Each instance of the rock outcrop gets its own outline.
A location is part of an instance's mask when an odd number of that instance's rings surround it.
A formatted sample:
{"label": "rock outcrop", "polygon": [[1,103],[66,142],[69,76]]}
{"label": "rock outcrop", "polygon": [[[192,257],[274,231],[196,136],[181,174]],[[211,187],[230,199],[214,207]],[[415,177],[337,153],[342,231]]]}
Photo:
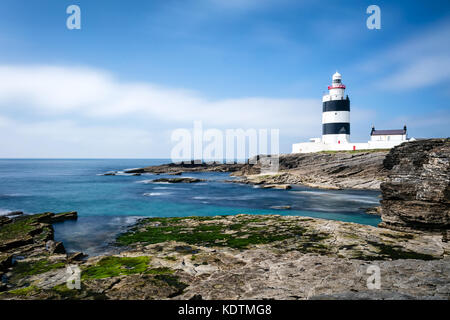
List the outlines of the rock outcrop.
{"label": "rock outcrop", "polygon": [[262,169],[262,165],[268,157],[251,159],[257,161],[244,164],[199,164],[189,163],[175,164],[173,163],[125,171],[129,173],[178,174],[184,172],[200,172],[204,171],[227,172],[241,179],[228,182],[270,185],[279,184],[283,185],[290,184],[302,184],[311,187],[329,189],[361,189],[378,190],[381,182],[386,178],[387,172],[383,165],[383,160],[388,152],[384,150],[375,150],[371,151],[324,152],[305,154],[285,154],[279,156],[279,172],[267,174]]}
{"label": "rock outcrop", "polygon": [[261,174],[261,167],[259,163],[253,166],[251,172],[245,168],[232,174],[244,178],[239,182],[254,184],[300,184],[315,188],[330,189],[359,189],[378,190],[381,182],[386,178],[387,171],[383,166],[383,161],[388,151],[379,150],[369,151],[331,152],[322,152],[306,154],[290,154],[280,155],[279,160],[279,172],[271,174]]}
{"label": "rock outcrop", "polygon": [[136,173],[140,174],[145,173],[161,174],[178,175],[182,174],[184,172],[205,172],[209,171],[220,172],[233,172],[237,171],[242,170],[247,167],[251,167],[251,165],[238,163],[228,164],[214,163],[210,164],[206,163],[198,163],[191,161],[192,162],[173,163],[134,169],[126,170],[125,173],[130,174]]}
{"label": "rock outcrop", "polygon": [[389,171],[387,180],[381,184],[381,188],[383,200],[381,201],[382,207],[381,212],[382,222],[379,226],[400,230],[415,230],[442,231],[447,233],[450,227],[450,139],[430,139],[426,140],[420,140],[403,144],[392,149],[383,162],[385,169]]}
{"label": "rock outcrop", "polygon": [[169,183],[194,183],[206,181],[202,179],[192,178],[184,177],[186,178],[163,178],[152,180],[153,183],[162,183],[160,182]]}

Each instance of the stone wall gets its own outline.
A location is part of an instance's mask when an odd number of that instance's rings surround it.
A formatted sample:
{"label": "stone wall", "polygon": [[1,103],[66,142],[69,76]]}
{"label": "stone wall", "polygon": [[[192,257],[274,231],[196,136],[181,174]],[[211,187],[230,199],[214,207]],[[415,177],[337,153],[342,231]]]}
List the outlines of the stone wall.
{"label": "stone wall", "polygon": [[381,203],[382,222],[379,226],[400,230],[415,230],[444,231],[447,235],[450,224],[450,138],[445,139],[428,139],[405,143],[392,149],[384,160],[383,165],[389,171],[387,180],[380,185],[383,199]]}

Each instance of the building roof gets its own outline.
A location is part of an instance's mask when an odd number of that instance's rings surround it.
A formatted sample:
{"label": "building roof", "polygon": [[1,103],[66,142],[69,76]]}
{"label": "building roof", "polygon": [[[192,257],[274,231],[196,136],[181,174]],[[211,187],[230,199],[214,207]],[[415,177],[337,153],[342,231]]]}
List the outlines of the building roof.
{"label": "building roof", "polygon": [[402,129],[397,129],[399,130],[373,130],[371,133],[371,135],[402,135],[406,134],[406,130]]}

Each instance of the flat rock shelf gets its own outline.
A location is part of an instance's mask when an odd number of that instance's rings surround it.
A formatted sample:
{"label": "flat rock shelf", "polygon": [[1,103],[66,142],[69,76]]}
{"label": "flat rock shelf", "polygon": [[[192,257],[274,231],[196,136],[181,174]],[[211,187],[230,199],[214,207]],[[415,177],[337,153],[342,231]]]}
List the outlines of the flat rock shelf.
{"label": "flat rock shelf", "polygon": [[[270,215],[236,215],[208,217],[146,218],[140,220],[126,232],[118,236],[117,244],[121,249],[120,254],[94,257],[87,259],[47,250],[38,242],[31,248],[29,244],[17,245],[2,256],[2,272],[7,280],[0,294],[1,299],[189,299],[193,297],[207,299],[344,299],[448,299],[450,294],[449,276],[450,272],[449,245],[443,241],[442,235],[416,232],[403,232],[350,223],[301,217]],[[78,265],[81,270],[81,290],[71,290],[66,287],[66,268],[69,263]],[[367,268],[375,264],[381,268],[382,286],[380,290],[368,290],[366,282],[368,277]],[[22,255],[21,261],[12,261],[11,254]],[[31,230],[22,224],[26,234]],[[33,237],[41,238],[36,230]]]}

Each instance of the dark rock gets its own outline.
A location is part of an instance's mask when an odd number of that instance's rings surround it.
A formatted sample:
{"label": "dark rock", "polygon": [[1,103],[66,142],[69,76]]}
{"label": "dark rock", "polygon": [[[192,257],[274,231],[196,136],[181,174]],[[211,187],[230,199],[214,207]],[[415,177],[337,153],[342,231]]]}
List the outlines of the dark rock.
{"label": "dark rock", "polygon": [[267,185],[263,185],[262,188],[267,189],[273,189],[288,190],[292,188],[290,185],[284,184],[265,184]]}
{"label": "dark rock", "polygon": [[84,253],[80,252],[75,252],[73,253],[68,256],[68,260],[71,262],[72,261],[78,261],[82,260],[87,256]]}
{"label": "dark rock", "polygon": [[54,215],[51,219],[51,223],[60,222],[68,220],[77,220],[77,213],[76,211],[72,211],[72,212],[59,213]]}
{"label": "dark rock", "polygon": [[[6,271],[10,266],[11,268],[12,264],[13,255],[11,254],[0,253],[0,271]],[[0,279],[1,281],[1,276]]]}
{"label": "dark rock", "polygon": [[[221,172],[236,172],[241,170],[252,171],[252,165],[241,163],[226,164],[220,163],[196,163],[192,161],[186,161],[188,162],[176,163],[172,163],[155,166],[151,166],[137,169],[127,170],[126,173],[143,173],[166,174],[177,173],[188,172],[202,172],[206,171]],[[260,173],[255,171],[254,171],[254,173]]]}
{"label": "dark rock", "polygon": [[160,178],[158,179],[153,180],[153,182],[159,182],[176,183],[193,183],[205,181],[206,180],[194,178]]}
{"label": "dark rock", "polygon": [[52,218],[54,215],[54,213],[50,212],[46,212],[42,214],[40,214],[36,219],[35,218],[36,222],[47,223],[51,223],[52,219]]}
{"label": "dark rock", "polygon": [[384,167],[389,170],[388,179],[381,184],[382,198],[382,222],[380,226],[398,230],[409,230],[413,229],[428,230],[445,230],[450,228],[450,139],[435,139],[421,140],[405,143],[392,149],[383,162]]}
{"label": "dark rock", "polygon": [[62,242],[56,242],[52,240],[50,240],[46,242],[46,250],[50,252],[52,254],[63,254],[66,252],[64,246]]}
{"label": "dark rock", "polygon": [[25,245],[33,243],[33,237],[29,236],[23,236],[23,237],[15,239],[5,241],[0,244],[0,251],[6,251],[24,246]]}
{"label": "dark rock", "polygon": [[23,212],[21,211],[14,211],[10,212],[3,216],[10,217],[16,216],[23,215]]}
{"label": "dark rock", "polygon": [[11,222],[11,219],[5,216],[0,216],[0,226],[4,225]]}
{"label": "dark rock", "polygon": [[381,206],[374,206],[376,207],[366,208],[364,209],[365,213],[372,215],[376,215],[381,216]]}
{"label": "dark rock", "polygon": [[182,175],[182,172],[181,171],[177,171],[175,172],[169,172],[166,174],[171,175]]}

